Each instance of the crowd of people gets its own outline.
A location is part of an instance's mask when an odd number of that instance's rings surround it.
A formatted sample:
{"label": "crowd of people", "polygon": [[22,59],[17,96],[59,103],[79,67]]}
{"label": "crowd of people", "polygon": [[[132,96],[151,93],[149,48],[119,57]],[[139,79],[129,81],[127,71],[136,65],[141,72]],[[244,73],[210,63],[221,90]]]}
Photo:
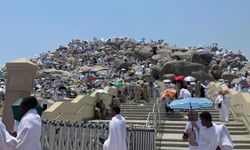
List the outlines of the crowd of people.
{"label": "crowd of people", "polygon": [[[96,89],[102,89],[106,86],[110,85],[110,83],[122,82],[130,85],[126,88],[129,96],[128,100],[132,98],[139,102],[142,98],[146,100],[150,97],[155,97],[159,96],[159,84],[155,84],[154,80],[145,80],[144,76],[149,73],[154,66],[162,67],[161,61],[155,61],[149,58],[141,58],[136,55],[123,55],[124,53],[120,54],[121,51],[131,50],[140,52],[139,51],[145,47],[151,49],[151,54],[156,55],[160,49],[167,49],[176,46],[171,46],[163,40],[154,41],[143,38],[140,40],[132,39],[125,37],[121,37],[117,38],[103,39],[94,38],[91,41],[73,40],[66,46],[61,46],[53,52],[51,51],[37,55],[30,59],[39,66],[39,72],[35,82],[35,96],[40,97],[43,99],[62,100],[65,98],[73,98],[80,94],[85,94],[93,91]],[[212,54],[214,60],[223,59],[239,61],[244,66],[248,61],[240,57],[241,55],[236,54],[231,51],[219,49],[217,43],[210,44],[212,45],[186,48],[191,51],[196,51],[200,53],[208,53]],[[5,68],[2,68],[0,72],[0,97],[4,97],[6,74]],[[243,84],[238,84],[239,90],[246,88]],[[229,66],[228,64],[228,69],[230,72],[236,69]],[[175,60],[174,56],[170,59]],[[143,80],[142,82],[138,82],[138,80]]]}
{"label": "crowd of people", "polygon": [[[117,96],[113,98],[111,106],[112,116],[112,120],[110,124],[110,129],[109,137],[104,144],[104,149],[116,149],[121,145],[125,145],[125,120],[120,114],[119,104],[128,101],[133,101],[137,103],[148,102],[157,98],[161,98],[166,105],[166,109],[167,113],[172,111],[167,105],[176,99],[196,97],[206,97],[206,87],[209,82],[202,82],[198,80],[188,81],[171,79],[169,82],[161,82],[151,78],[145,78],[146,73],[150,72],[152,67],[157,66],[161,67],[160,63],[147,58],[141,59],[136,56],[128,57],[124,55],[119,55],[119,51],[146,46],[151,47],[152,51],[152,55],[156,55],[158,47],[168,47],[164,40],[152,41],[130,39],[126,38],[100,39],[95,38],[91,41],[72,40],[67,46],[61,46],[54,52],[43,53],[29,59],[40,67],[37,78],[35,79],[34,96],[40,99],[48,99],[56,101],[75,98],[78,94],[88,94],[98,89],[102,89],[107,86],[115,86],[118,90]],[[196,112],[188,116],[191,122],[187,126],[183,139],[189,141],[190,146],[195,148],[204,146],[202,150],[209,149],[216,149],[218,146],[230,146],[231,139],[225,127],[212,123],[212,116],[207,112],[200,113],[200,119],[199,121]],[[211,53],[214,60],[221,59],[235,60],[244,65],[248,61],[238,57],[231,51],[218,49],[218,44],[214,43],[212,45],[196,48],[199,53]],[[17,137],[10,135],[5,130],[4,125],[0,124],[1,130],[0,138],[5,139],[0,141],[5,145],[9,138],[12,141],[11,146],[16,147],[25,145],[26,140],[23,135],[29,132],[30,128],[26,128],[22,125],[17,131]],[[222,122],[229,122],[228,118],[230,106],[230,101],[226,95],[226,91],[221,91],[215,101],[216,108],[220,113],[220,118]],[[23,115],[30,124],[40,124],[39,119],[32,103],[33,98],[28,98],[27,102],[23,101],[23,107],[26,107]],[[96,103],[95,108],[96,118],[104,119],[107,114],[107,109],[102,100]],[[5,70],[1,68],[0,77],[0,100],[4,100],[5,92],[6,77]],[[244,82],[249,75],[246,71],[245,78],[240,77],[237,87],[237,91],[242,91],[248,88],[248,84]],[[36,135],[30,134],[30,138],[34,138],[37,149],[40,149],[37,138],[40,134],[40,128],[36,128],[34,132],[39,133]],[[212,139],[220,133],[229,140],[229,142],[225,145],[218,139]],[[234,75],[237,70],[228,65],[228,72]],[[122,139],[115,139],[117,133],[121,135]],[[109,144],[115,140],[119,141],[114,144]],[[174,94],[170,92],[163,92],[167,90],[172,90]],[[34,122],[28,119],[29,117],[34,118]],[[129,61],[129,65],[125,64]],[[172,60],[176,59],[173,56]]]}

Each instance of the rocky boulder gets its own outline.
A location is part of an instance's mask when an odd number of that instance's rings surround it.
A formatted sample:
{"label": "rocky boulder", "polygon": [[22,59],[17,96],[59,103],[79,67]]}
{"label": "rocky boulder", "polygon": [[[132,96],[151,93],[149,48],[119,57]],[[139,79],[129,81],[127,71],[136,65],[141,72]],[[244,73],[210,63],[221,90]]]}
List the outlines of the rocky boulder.
{"label": "rocky boulder", "polygon": [[164,74],[162,77],[162,79],[167,79],[174,80],[175,74]]}
{"label": "rocky boulder", "polygon": [[228,64],[229,65],[226,59],[222,59],[219,64],[219,67],[222,68],[227,68]]}
{"label": "rocky boulder", "polygon": [[246,71],[248,71],[249,73],[250,69],[250,64],[247,64],[246,66],[242,68],[239,72],[243,74],[245,74]]}
{"label": "rocky boulder", "polygon": [[193,53],[191,58],[191,62],[196,63],[202,64],[203,65],[208,66],[212,60],[212,54],[210,53],[200,53],[197,52]]}
{"label": "rocky boulder", "polygon": [[150,82],[150,81],[154,82],[155,80],[156,79],[149,74],[144,74],[142,77],[142,79],[146,81],[146,82]]}
{"label": "rocky boulder", "polygon": [[201,70],[207,72],[207,67],[203,65],[196,63],[189,62],[185,61],[170,61],[166,63],[162,66],[160,73],[161,73],[161,75],[167,74],[184,75],[189,75],[190,72],[196,72]]}
{"label": "rocky boulder", "polygon": [[116,60],[114,63],[113,67],[114,65],[114,69],[115,67],[118,71],[119,70],[123,68],[125,68],[127,71],[128,69],[131,65],[131,63],[130,62],[126,62],[122,60]]}
{"label": "rocky boulder", "polygon": [[180,60],[185,60],[190,61],[191,59],[191,57],[193,53],[192,51],[181,52],[177,51],[178,52],[175,52],[172,54],[171,55],[173,59]]}
{"label": "rocky boulder", "polygon": [[217,70],[211,70],[211,74],[213,75],[216,80],[221,79],[221,78],[223,71],[224,70],[219,69]]}
{"label": "rocky boulder", "polygon": [[243,60],[247,61],[246,57],[241,54],[233,53],[231,56],[232,60],[233,59],[239,58],[241,61],[245,61]]}
{"label": "rocky boulder", "polygon": [[175,52],[183,52],[181,53],[186,52],[188,51],[188,49],[178,48],[177,48],[173,48],[170,50],[174,53]]}
{"label": "rocky boulder", "polygon": [[134,54],[135,54],[135,57],[140,58],[138,59],[144,60],[152,57],[153,53],[152,48],[148,46],[144,47],[138,47],[140,48],[137,47]]}
{"label": "rocky boulder", "polygon": [[219,69],[219,65],[215,64],[214,64],[210,66],[210,70],[218,70]]}
{"label": "rocky boulder", "polygon": [[221,78],[229,81],[230,82],[234,79],[239,77],[239,76],[235,74],[235,75],[230,73],[226,71],[224,73],[223,71]]}
{"label": "rocky boulder", "polygon": [[245,66],[243,64],[237,61],[234,61],[230,63],[231,68],[237,68],[241,69]]}
{"label": "rocky boulder", "polygon": [[153,67],[151,70],[151,74],[156,80],[160,78],[160,73],[161,69],[158,67]]}
{"label": "rocky boulder", "polygon": [[214,81],[214,77],[210,74],[204,71],[203,71],[199,70],[201,71],[192,72],[191,75],[192,76],[196,78],[198,80],[203,82],[207,80],[210,81]]}

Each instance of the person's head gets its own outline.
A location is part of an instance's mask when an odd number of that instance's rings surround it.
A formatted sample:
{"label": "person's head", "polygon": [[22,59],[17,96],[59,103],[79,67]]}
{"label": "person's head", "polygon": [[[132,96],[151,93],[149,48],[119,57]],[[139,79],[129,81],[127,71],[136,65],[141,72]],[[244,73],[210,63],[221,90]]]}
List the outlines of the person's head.
{"label": "person's head", "polygon": [[206,111],[205,111],[201,113],[200,116],[201,124],[206,127],[208,128],[212,126],[212,117],[210,113]]}
{"label": "person's head", "polygon": [[189,111],[187,115],[190,122],[191,121],[197,121],[198,119],[198,112],[191,110],[193,111]]}
{"label": "person's head", "polygon": [[111,108],[111,116],[113,117],[118,114],[120,114],[120,106],[116,104],[114,104]]}
{"label": "person's head", "polygon": [[36,107],[38,103],[36,98],[32,96],[30,96],[22,98],[22,101],[20,105],[20,111],[22,116],[26,114],[30,109],[32,109],[36,108]]}

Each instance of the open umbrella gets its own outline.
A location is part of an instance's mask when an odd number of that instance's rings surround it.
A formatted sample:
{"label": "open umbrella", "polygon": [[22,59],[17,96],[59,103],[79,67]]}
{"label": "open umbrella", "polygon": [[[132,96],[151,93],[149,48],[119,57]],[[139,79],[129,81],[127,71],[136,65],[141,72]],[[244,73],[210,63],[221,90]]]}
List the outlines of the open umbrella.
{"label": "open umbrella", "polygon": [[192,82],[196,81],[196,78],[195,78],[191,76],[188,76],[184,78],[184,81],[188,82]]}
{"label": "open umbrella", "polygon": [[161,94],[161,96],[166,96],[168,94],[172,96],[172,97],[176,94],[176,90],[172,88],[168,88],[170,89],[165,89]]}
{"label": "open umbrella", "polygon": [[121,82],[115,82],[114,81],[113,86],[118,88],[119,87],[123,86],[123,83]]}
{"label": "open umbrella", "polygon": [[186,76],[180,75],[182,76],[177,76],[173,79],[176,81],[183,81]]}
{"label": "open umbrella", "polygon": [[210,100],[205,98],[185,98],[183,99],[175,100],[169,104],[169,107],[172,109],[185,109],[183,110],[192,109],[190,110],[195,109],[205,109],[210,108],[212,107],[214,103]]}
{"label": "open umbrella", "polygon": [[166,79],[162,81],[164,82],[162,83],[170,83],[172,81],[168,79]]}

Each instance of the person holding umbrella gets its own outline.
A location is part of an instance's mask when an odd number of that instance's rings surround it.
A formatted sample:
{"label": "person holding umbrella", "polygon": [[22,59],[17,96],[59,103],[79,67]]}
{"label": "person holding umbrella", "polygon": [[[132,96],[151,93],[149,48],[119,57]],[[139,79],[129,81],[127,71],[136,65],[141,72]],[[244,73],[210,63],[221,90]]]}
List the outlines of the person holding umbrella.
{"label": "person holding umbrella", "polygon": [[190,110],[187,115],[188,117],[189,122],[186,125],[182,138],[184,141],[189,142],[189,150],[197,150],[198,143],[199,137],[199,131],[202,127],[201,121],[198,118],[198,112],[194,111],[195,110]]}

